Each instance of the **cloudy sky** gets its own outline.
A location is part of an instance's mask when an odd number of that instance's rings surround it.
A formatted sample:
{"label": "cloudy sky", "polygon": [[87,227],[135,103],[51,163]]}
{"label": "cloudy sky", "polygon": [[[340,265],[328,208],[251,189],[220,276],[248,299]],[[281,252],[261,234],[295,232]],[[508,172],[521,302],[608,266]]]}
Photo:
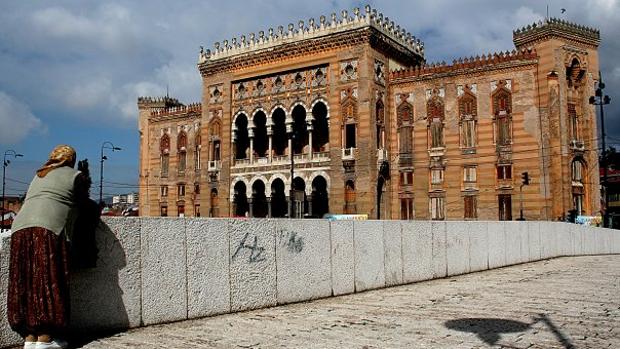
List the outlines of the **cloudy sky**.
{"label": "cloudy sky", "polygon": [[509,1],[486,0],[382,1],[286,1],[282,0],[176,1],[161,0],[139,1],[38,1],[4,0],[0,15],[0,151],[14,149],[26,156],[12,162],[7,173],[8,194],[24,193],[35,168],[45,160],[50,149],[58,143],[72,144],[77,150],[79,158],[90,158],[94,178],[99,179],[98,162],[101,143],[110,141],[124,150],[107,156],[111,159],[106,163],[106,181],[131,185],[106,185],[106,193],[128,192],[136,189],[138,156],[137,97],[165,95],[167,85],[170,94],[185,103],[198,102],[200,98],[200,77],[196,68],[199,46],[212,47],[214,42],[261,30],[324,15],[369,4],[425,42],[427,61],[452,61],[453,58],[512,49],[512,30],[544,18],[548,2],[550,15],[601,29],[602,39],[600,54],[601,68],[612,103],[605,111],[611,143],[620,143],[620,99],[616,93],[620,88],[620,9],[619,0]]}

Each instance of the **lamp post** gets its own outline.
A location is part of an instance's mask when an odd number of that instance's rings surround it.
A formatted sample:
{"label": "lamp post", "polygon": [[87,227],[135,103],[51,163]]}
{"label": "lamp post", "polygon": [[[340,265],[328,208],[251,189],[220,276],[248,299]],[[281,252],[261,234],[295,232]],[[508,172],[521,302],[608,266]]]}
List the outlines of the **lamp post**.
{"label": "lamp post", "polygon": [[3,163],[2,184],[2,218],[1,216],[2,222],[2,227],[0,228],[4,229],[4,225],[5,203],[5,176],[6,168],[10,164],[10,160],[7,160],[7,155],[12,156],[15,158],[19,157],[23,157],[23,155],[18,153],[13,150],[7,150],[4,152]]}
{"label": "lamp post", "polygon": [[287,130],[289,135],[290,143],[290,162],[291,160],[290,175],[291,181],[289,194],[290,208],[289,218],[293,218],[294,212],[294,193],[295,193],[293,185],[294,179],[294,148],[295,134],[293,125],[291,124],[289,129]]}
{"label": "lamp post", "polygon": [[601,129],[602,143],[602,147],[603,151],[602,155],[603,175],[604,199],[605,205],[603,219],[603,227],[608,227],[609,223],[608,220],[609,216],[608,193],[608,180],[607,176],[608,174],[606,140],[604,117],[604,110],[603,106],[609,104],[611,99],[609,96],[605,95],[603,91],[606,85],[603,82],[601,73],[599,71],[599,80],[597,89],[595,91],[595,96],[591,96],[588,102],[592,105],[596,105],[600,106]]}
{"label": "lamp post", "polygon": [[103,188],[103,175],[104,161],[108,159],[107,158],[104,154],[104,149],[111,149],[113,152],[123,150],[119,147],[115,147],[111,142],[107,141],[106,141],[102,144],[101,148],[100,163],[100,179],[99,202],[100,206],[103,206],[102,190]]}

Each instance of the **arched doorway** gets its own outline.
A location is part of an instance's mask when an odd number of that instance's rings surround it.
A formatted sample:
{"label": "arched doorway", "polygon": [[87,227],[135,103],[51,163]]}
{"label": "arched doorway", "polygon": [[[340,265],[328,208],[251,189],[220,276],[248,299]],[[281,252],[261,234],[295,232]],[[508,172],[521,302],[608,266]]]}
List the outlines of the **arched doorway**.
{"label": "arched doorway", "polygon": [[321,176],[317,176],[312,182],[312,217],[322,218],[325,214],[329,212],[329,202],[328,197],[327,182],[325,178]]}
{"label": "arched doorway", "polygon": [[257,179],[252,186],[252,217],[267,217],[268,210],[265,192],[265,185],[263,181]]}
{"label": "arched doorway", "polygon": [[293,191],[293,198],[291,198],[293,201],[293,211],[291,214],[293,218],[303,218],[307,210],[305,188],[306,187],[305,182],[302,178],[296,177],[293,181],[292,185]]}
{"label": "arched doorway", "polygon": [[234,188],[233,209],[233,216],[238,217],[247,217],[249,207],[246,192],[246,186],[244,182],[240,181],[235,184]]}
{"label": "arched doorway", "polygon": [[214,189],[211,189],[210,198],[210,211],[209,216],[212,217],[218,217],[219,215],[219,205],[218,192],[216,188],[212,188]]}
{"label": "arched doorway", "polygon": [[345,194],[344,213],[347,214],[353,214],[357,213],[356,206],[356,198],[355,185],[352,179],[345,182]]}
{"label": "arched doorway", "polygon": [[285,190],[285,184],[281,179],[277,178],[272,182],[271,187],[271,216],[275,218],[281,218],[286,216],[287,212],[287,204]]}

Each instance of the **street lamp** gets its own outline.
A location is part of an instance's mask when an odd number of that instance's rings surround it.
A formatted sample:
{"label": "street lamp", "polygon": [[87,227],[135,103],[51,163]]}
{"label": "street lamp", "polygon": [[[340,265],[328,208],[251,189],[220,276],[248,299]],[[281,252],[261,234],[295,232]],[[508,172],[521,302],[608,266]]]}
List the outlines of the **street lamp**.
{"label": "street lamp", "polygon": [[104,161],[108,159],[107,158],[104,154],[104,149],[111,149],[113,152],[123,150],[119,147],[115,147],[111,142],[107,141],[106,141],[102,144],[101,148],[100,163],[100,183],[99,198],[99,202],[100,206],[103,206],[102,190],[103,188],[103,169]]}
{"label": "street lamp", "polygon": [[2,229],[4,229],[4,225],[5,203],[5,176],[6,168],[10,164],[10,160],[7,160],[7,155],[12,156],[15,158],[19,157],[23,157],[23,155],[18,153],[13,150],[7,150],[4,152],[3,163],[2,186]]}
{"label": "street lamp", "polygon": [[609,96],[605,95],[603,91],[606,85],[603,82],[601,73],[599,71],[599,79],[598,86],[595,92],[595,96],[591,96],[589,99],[589,104],[600,106],[601,129],[602,137],[602,146],[603,150],[602,157],[602,164],[604,168],[603,177],[604,196],[605,204],[605,209],[603,217],[603,227],[608,227],[609,223],[608,220],[609,216],[608,193],[608,185],[607,178],[608,172],[607,159],[606,138],[604,118],[604,110],[603,106],[609,104],[611,99]]}

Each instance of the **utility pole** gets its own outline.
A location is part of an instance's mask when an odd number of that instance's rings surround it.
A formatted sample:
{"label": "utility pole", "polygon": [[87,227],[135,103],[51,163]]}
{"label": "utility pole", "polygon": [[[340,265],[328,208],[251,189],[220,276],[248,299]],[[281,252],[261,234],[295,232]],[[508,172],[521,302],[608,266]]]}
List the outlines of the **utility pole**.
{"label": "utility pole", "polygon": [[2,216],[0,216],[1,221],[2,225],[0,228],[4,230],[4,226],[5,204],[6,199],[5,195],[5,176],[6,168],[10,164],[10,160],[7,160],[7,155],[13,156],[15,158],[19,157],[23,157],[23,155],[18,153],[13,150],[6,150],[4,153],[3,162],[2,185]]}

